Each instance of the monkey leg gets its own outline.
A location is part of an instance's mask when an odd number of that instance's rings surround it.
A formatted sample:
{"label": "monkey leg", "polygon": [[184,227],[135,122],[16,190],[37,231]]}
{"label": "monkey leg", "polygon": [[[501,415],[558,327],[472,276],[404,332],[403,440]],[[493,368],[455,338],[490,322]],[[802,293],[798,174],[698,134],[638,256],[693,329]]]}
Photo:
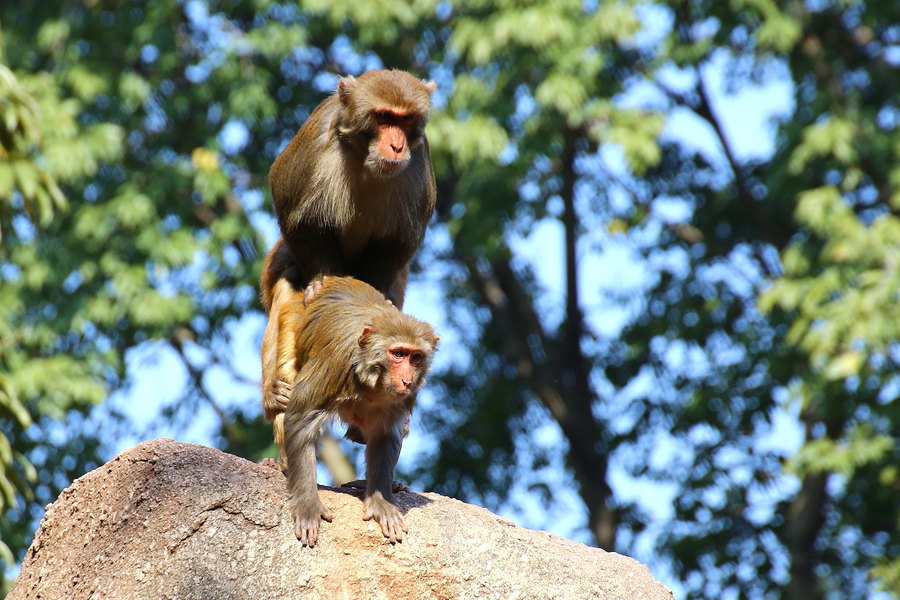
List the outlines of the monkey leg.
{"label": "monkey leg", "polygon": [[278,279],[273,286],[271,292],[271,303],[268,321],[261,344],[262,379],[263,386],[262,405],[266,418],[274,419],[276,414],[283,412],[287,407],[291,392],[293,377],[294,364],[293,332],[290,327],[281,327],[282,313],[290,310],[289,301],[296,293],[288,279]]}
{"label": "monkey leg", "polygon": [[364,520],[374,519],[380,526],[383,534],[392,544],[403,540],[403,534],[409,531],[397,506],[393,504],[392,482],[394,470],[401,450],[402,440],[399,429],[395,427],[385,434],[368,440],[366,451],[366,489],[364,501]]}
{"label": "monkey leg", "polygon": [[[402,310],[408,279],[410,267],[408,262],[403,268],[398,271],[387,295],[390,302],[396,306],[397,308]],[[389,299],[393,298],[393,302]]]}
{"label": "monkey leg", "polygon": [[279,281],[288,280],[294,291],[301,290],[305,282],[302,281],[293,256],[283,237],[280,237],[273,246],[265,259],[260,279],[260,300],[265,312],[270,314]]}
{"label": "monkey leg", "polygon": [[317,543],[320,519],[332,522],[332,514],[324,507],[318,494],[316,482],[316,464],[315,445],[323,425],[328,417],[328,412],[320,409],[304,412],[293,409],[284,415],[284,447],[291,466],[288,472],[288,488],[295,535],[304,546],[314,547]]}

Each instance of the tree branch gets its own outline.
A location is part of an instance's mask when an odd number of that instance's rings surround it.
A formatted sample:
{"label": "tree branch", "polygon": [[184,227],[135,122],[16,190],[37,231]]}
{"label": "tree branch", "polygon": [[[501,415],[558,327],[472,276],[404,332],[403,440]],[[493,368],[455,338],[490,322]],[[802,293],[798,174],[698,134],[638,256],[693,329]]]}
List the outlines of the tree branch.
{"label": "tree branch", "polygon": [[702,74],[702,70],[699,66],[696,70],[697,83],[695,87],[696,101],[671,89],[659,80],[648,77],[665,95],[677,105],[687,108],[709,124],[719,143],[733,177],[736,194],[742,205],[747,210],[752,221],[761,233],[760,237],[767,240],[779,249],[785,247],[790,240],[791,232],[772,221],[763,210],[760,202],[755,199],[750,189],[750,183],[743,167],[738,160],[719,120],[714,112],[706,84]]}
{"label": "tree branch", "polygon": [[[591,411],[591,404],[595,399],[587,379],[588,369],[564,365],[546,334],[534,308],[532,296],[527,292],[507,260],[496,259],[490,263],[490,269],[480,267],[474,258],[460,257],[469,270],[471,280],[491,311],[493,325],[499,329],[503,344],[503,352],[516,367],[519,374],[557,422],[570,444],[569,460],[589,514],[589,526],[600,547],[610,550],[615,549],[617,514],[606,505],[613,494],[606,480],[608,464],[603,433]],[[566,383],[566,379],[582,375],[582,381]],[[533,348],[539,349],[541,353],[536,356]],[[580,390],[580,396],[573,390]]]}
{"label": "tree branch", "polygon": [[201,398],[209,404],[218,417],[223,434],[230,444],[240,447],[245,443],[242,435],[234,428],[224,411],[215,400],[203,382],[203,371],[192,364],[185,354],[183,345],[186,340],[192,339],[193,333],[186,329],[178,327],[169,340],[170,345],[182,361],[186,368],[194,386],[198,391]]}

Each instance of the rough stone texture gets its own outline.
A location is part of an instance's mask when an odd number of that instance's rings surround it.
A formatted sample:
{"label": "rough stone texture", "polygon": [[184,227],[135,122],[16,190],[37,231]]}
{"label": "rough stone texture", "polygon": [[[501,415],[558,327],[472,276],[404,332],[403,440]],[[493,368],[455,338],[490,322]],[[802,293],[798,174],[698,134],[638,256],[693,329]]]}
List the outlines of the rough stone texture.
{"label": "rough stone texture", "polygon": [[589,547],[545,532],[524,529],[486,510],[432,493],[398,493],[410,532],[406,540],[394,546],[384,540],[376,523],[363,521],[359,491],[342,488],[320,488],[324,503],[335,515],[334,523],[323,523],[317,548],[303,548],[294,537],[288,512],[285,481],[280,471],[205,447],[164,439],[143,443],[75,481],[47,511],[8,599],[202,599],[206,600],[329,599],[548,599],[671,600],[673,594],[652,578],[646,567],[631,558]]}

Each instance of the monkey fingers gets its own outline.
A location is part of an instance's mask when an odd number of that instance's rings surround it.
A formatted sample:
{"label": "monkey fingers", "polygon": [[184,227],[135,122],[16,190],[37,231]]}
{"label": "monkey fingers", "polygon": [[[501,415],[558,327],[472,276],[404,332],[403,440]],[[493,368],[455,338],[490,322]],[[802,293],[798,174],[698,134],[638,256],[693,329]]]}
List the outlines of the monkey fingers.
{"label": "monkey fingers", "polygon": [[311,281],[304,290],[303,296],[304,306],[308,306],[311,301],[314,297],[321,289],[324,283],[327,281],[328,277],[323,275]]}
{"label": "monkey fingers", "polygon": [[302,506],[298,505],[294,507],[293,516],[294,530],[296,538],[305,546],[314,547],[317,543],[320,519],[324,520],[328,522],[332,522],[333,518],[332,514],[328,511],[320,501],[310,506]]}
{"label": "monkey fingers", "polygon": [[374,519],[380,526],[383,534],[392,544],[403,541],[404,534],[409,531],[402,517],[402,514],[397,507],[385,499],[378,493],[370,496],[365,499],[365,505],[364,520],[368,521]]}

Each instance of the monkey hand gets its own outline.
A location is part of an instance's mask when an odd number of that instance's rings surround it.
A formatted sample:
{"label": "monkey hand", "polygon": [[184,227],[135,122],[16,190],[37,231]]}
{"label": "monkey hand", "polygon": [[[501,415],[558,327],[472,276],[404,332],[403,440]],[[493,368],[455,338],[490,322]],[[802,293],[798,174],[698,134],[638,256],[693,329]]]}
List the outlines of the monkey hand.
{"label": "monkey hand", "polygon": [[324,506],[318,498],[315,502],[304,505],[299,503],[294,506],[293,513],[294,533],[298,540],[305,546],[314,547],[317,542],[320,518],[328,522],[332,522],[333,516]]}
{"label": "monkey hand", "polygon": [[384,498],[380,492],[376,492],[365,499],[365,504],[364,520],[369,520],[373,519],[380,525],[383,535],[392,543],[401,542],[403,538],[403,534],[409,531],[402,517],[400,510],[393,504]]}
{"label": "monkey hand", "polygon": [[303,295],[304,306],[308,306],[314,297],[321,289],[328,277],[323,275],[323,276],[316,278],[309,283],[305,289]]}

